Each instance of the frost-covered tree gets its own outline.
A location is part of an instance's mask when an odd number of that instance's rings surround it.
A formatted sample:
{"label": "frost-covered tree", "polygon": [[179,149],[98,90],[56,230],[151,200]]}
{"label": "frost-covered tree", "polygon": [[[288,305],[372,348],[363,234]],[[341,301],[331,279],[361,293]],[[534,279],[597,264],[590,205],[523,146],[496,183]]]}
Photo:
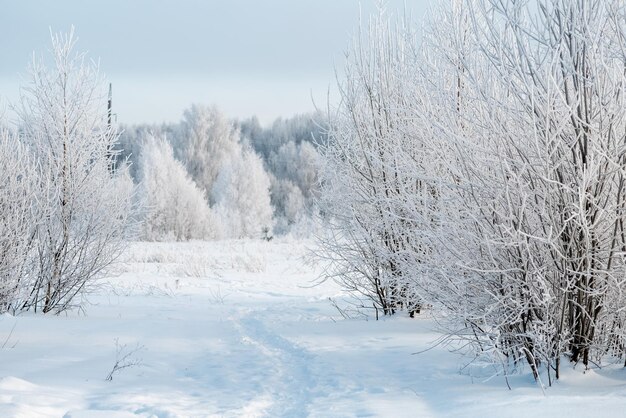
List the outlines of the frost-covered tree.
{"label": "frost-covered tree", "polygon": [[271,177],[271,200],[277,216],[283,218],[288,224],[292,224],[298,221],[301,216],[304,216],[305,199],[299,187],[295,185],[292,181],[284,179],[278,179],[275,177]]}
{"label": "frost-covered tree", "polygon": [[[279,118],[270,126],[263,129],[256,118],[239,122],[242,139],[254,149],[263,159],[266,169],[272,177],[271,187],[272,203],[275,210],[276,226],[274,230],[278,233],[286,233],[296,218],[301,219],[305,216],[311,216],[317,211],[315,199],[319,194],[319,153],[317,149],[317,143],[322,141],[326,134],[328,124],[325,118],[320,112],[299,115],[289,118]],[[285,210],[288,206],[292,211],[297,209],[298,213],[286,215]],[[300,197],[304,198],[300,206]],[[298,192],[291,186],[298,187]]]}
{"label": "frost-covered tree", "polygon": [[120,125],[120,133],[116,147],[120,151],[116,155],[116,165],[129,164],[129,171],[135,183],[140,183],[140,165],[142,158],[142,154],[143,146],[150,137],[165,138],[172,143],[179,144],[180,132],[180,123],[172,123],[164,124],[152,124]]}
{"label": "frost-covered tree", "polygon": [[170,139],[173,143],[177,158],[184,163],[189,173],[198,186],[202,188],[211,199],[211,191],[219,171],[226,161],[231,160],[238,151],[239,143],[239,133],[232,123],[215,107],[210,107],[198,105],[194,105],[185,111],[179,135],[176,139]]}
{"label": "frost-covered tree", "polygon": [[111,170],[117,131],[107,124],[105,87],[97,66],[80,53],[74,53],[75,37],[71,34],[52,35],[52,56],[49,68],[43,59],[35,59],[30,69],[30,84],[22,90],[21,105],[18,111],[21,136],[30,149],[37,164],[37,189],[36,202],[40,215],[33,238],[37,256],[35,270],[25,293],[21,294],[18,308],[40,310],[45,313],[62,311],[76,305],[76,296],[81,294],[100,276],[122,251],[132,206],[132,183],[126,169]]}
{"label": "frost-covered tree", "polygon": [[318,171],[320,155],[316,148],[309,142],[302,142],[298,148],[298,156],[297,160],[300,167],[295,171],[294,181],[299,187],[304,197],[308,202],[312,202],[315,197],[319,194],[319,173]]}
{"label": "frost-covered tree", "polygon": [[331,116],[329,138],[322,150],[324,161],[321,170],[323,193],[320,205],[332,227],[332,235],[321,242],[324,255],[332,261],[333,268],[328,272],[347,289],[371,299],[376,307],[389,315],[401,308],[406,308],[412,313],[420,308],[420,300],[410,285],[410,278],[401,267],[406,257],[415,256],[421,249],[417,237],[407,233],[412,227],[411,220],[407,217],[405,201],[408,197],[430,199],[428,185],[420,180],[424,172],[415,171],[422,161],[419,143],[411,134],[413,130],[408,113],[416,98],[415,88],[410,82],[417,69],[414,37],[404,24],[394,25],[385,11],[370,21],[368,31],[359,34],[348,54],[344,81],[340,84],[341,104]]}
{"label": "frost-covered tree", "polygon": [[246,148],[241,148],[231,159],[224,161],[214,185],[212,192],[212,199],[215,203],[216,214],[223,228],[225,236],[234,238],[251,237],[257,238],[262,237],[265,232],[271,230],[273,212],[270,202],[270,180],[263,166],[262,160],[253,150]]}
{"label": "frost-covered tree", "polygon": [[[230,121],[215,107],[194,105],[185,112],[184,120],[178,123],[155,125],[128,125],[122,127],[118,145],[121,151],[116,157],[118,164],[130,163],[129,170],[135,182],[139,184],[143,147],[146,137],[153,136],[166,139],[172,147],[175,158],[182,162],[194,181],[205,193],[210,204],[214,206],[211,190],[224,161],[241,156],[240,147],[249,147],[262,158],[265,169],[272,178],[270,189],[272,198],[271,203],[276,213],[276,232],[287,232],[294,221],[315,212],[315,197],[319,194],[318,153],[315,142],[322,138],[326,124],[319,113],[297,115],[291,118],[280,118],[267,128],[262,127],[256,117],[242,121]],[[285,208],[289,208],[290,215],[285,215]]]}
{"label": "frost-covered tree", "polygon": [[172,240],[206,239],[215,238],[217,234],[211,212],[204,191],[200,189],[190,177],[182,163],[175,159],[171,145],[163,139],[156,139],[150,136],[142,146],[139,175],[140,179],[139,196],[144,207],[144,211],[141,228],[141,238],[151,241]]}
{"label": "frost-covered tree", "polygon": [[256,152],[262,157],[265,162],[269,162],[273,153],[276,153],[280,147],[290,142],[294,142],[297,146],[304,142],[315,143],[323,137],[327,127],[327,121],[325,115],[320,112],[301,114],[288,118],[277,118],[268,128],[262,128],[256,117],[239,122],[238,124],[242,137],[246,139]]}
{"label": "frost-covered tree", "polygon": [[309,142],[302,142],[298,144],[294,141],[289,141],[278,148],[277,152],[272,152],[269,160],[267,164],[272,174],[281,179],[290,181],[298,187],[307,201],[312,202],[312,198],[318,193],[319,179],[318,166],[319,154],[315,147]]}
{"label": "frost-covered tree", "polygon": [[197,184],[205,190],[222,228],[222,235],[229,237],[260,237],[263,230],[271,230],[272,222],[272,211],[269,194],[269,178],[263,166],[262,161],[254,151],[241,143],[238,129],[219,112],[217,108],[194,105],[185,112],[176,148],[180,158]]}
{"label": "frost-covered tree", "polygon": [[36,189],[35,163],[15,133],[0,127],[0,282],[0,312],[17,309],[15,302],[29,279],[32,272],[34,226],[38,218],[35,205]]}
{"label": "frost-covered tree", "polygon": [[[469,74],[468,80],[480,95],[478,103],[483,110],[472,124],[482,133],[491,154],[498,158],[490,173],[491,189],[500,191],[482,204],[491,227],[480,246],[498,256],[495,260],[485,259],[471,270],[497,292],[491,303],[499,308],[501,318],[494,329],[499,334],[485,333],[491,341],[497,334],[500,352],[515,359],[519,353],[527,360],[537,377],[540,364],[559,375],[561,355],[588,365],[590,361],[599,360],[616,341],[623,341],[623,317],[617,306],[624,304],[624,263],[620,254],[625,244],[621,229],[624,213],[625,135],[626,113],[623,96],[626,24],[620,2],[573,2],[557,0],[538,0],[530,3],[480,1],[468,4],[475,17],[473,26],[480,51],[491,67],[492,80],[479,80],[479,74]],[[497,83],[489,88],[487,81]]]}

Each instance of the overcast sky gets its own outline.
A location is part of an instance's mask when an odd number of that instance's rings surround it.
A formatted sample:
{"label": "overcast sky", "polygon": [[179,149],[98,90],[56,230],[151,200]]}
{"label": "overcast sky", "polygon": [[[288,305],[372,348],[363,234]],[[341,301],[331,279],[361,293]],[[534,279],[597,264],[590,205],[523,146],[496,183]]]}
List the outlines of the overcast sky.
{"label": "overcast sky", "polygon": [[[89,51],[91,58],[100,59],[101,67],[114,87],[114,111],[122,122],[151,122],[176,121],[191,103],[215,104],[231,117],[245,117],[256,114],[265,124],[278,117],[313,110],[312,96],[323,107],[327,91],[334,86],[334,66],[341,67],[345,48],[359,21],[359,9],[364,17],[376,9],[374,0],[211,0],[0,0],[0,95],[5,101],[16,99],[20,80],[34,51],[43,52],[49,47],[49,30],[66,31],[73,25],[79,40],[77,49]],[[426,9],[427,0],[405,0],[414,20],[419,21]],[[402,10],[404,0],[388,0],[388,9]]]}

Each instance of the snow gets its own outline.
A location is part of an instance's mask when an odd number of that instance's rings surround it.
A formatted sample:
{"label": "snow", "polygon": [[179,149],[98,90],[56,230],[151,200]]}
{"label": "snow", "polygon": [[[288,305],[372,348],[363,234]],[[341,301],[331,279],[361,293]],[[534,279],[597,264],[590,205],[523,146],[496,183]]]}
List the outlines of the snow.
{"label": "snow", "polygon": [[[308,241],[285,240],[132,244],[116,276],[107,279],[89,299],[84,311],[57,316],[30,314],[0,316],[0,417],[124,418],[129,417],[303,417],[433,417],[623,416],[626,405],[626,372],[620,365],[594,370],[566,367],[562,379],[544,393],[526,372],[509,378],[510,390],[501,376],[490,378],[491,371],[462,369],[468,360],[434,343],[439,336],[428,312],[415,319],[402,316],[378,321],[363,317],[344,319],[327,299],[332,298],[344,307],[349,299],[333,282],[313,286],[321,267],[306,263]],[[134,365],[115,372],[110,382],[105,380],[117,360],[124,356]]]}

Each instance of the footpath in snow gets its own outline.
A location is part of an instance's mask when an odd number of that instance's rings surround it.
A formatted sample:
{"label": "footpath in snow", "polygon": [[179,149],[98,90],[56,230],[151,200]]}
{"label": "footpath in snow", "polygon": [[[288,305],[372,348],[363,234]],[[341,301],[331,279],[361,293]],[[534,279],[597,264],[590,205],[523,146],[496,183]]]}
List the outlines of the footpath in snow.
{"label": "footpath in snow", "polygon": [[[84,311],[54,317],[28,314],[0,316],[0,417],[269,417],[591,417],[623,417],[626,413],[626,370],[620,367],[586,371],[570,368],[556,385],[542,393],[528,373],[508,378],[513,389],[509,391],[502,377],[488,378],[490,370],[479,371],[481,378],[470,376],[464,359],[440,346],[429,349],[439,336],[428,313],[413,320],[403,316],[377,321],[363,317],[344,319],[329,301],[330,297],[342,306],[348,298],[331,282],[313,285],[319,271],[304,262],[307,241],[276,241],[270,242],[244,241],[134,244],[119,267],[120,275],[105,281],[89,299]],[[121,369],[113,371],[116,361]]]}

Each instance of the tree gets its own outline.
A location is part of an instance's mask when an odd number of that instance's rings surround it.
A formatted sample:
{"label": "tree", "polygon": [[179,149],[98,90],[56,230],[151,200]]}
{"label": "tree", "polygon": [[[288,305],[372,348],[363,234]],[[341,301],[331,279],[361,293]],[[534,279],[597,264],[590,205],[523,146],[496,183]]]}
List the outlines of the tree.
{"label": "tree", "polygon": [[129,171],[135,183],[140,183],[140,177],[139,173],[143,147],[150,137],[164,138],[168,139],[172,143],[178,144],[180,136],[180,124],[176,123],[164,124],[150,124],[124,125],[120,126],[120,132],[118,141],[115,147],[120,150],[115,156],[115,165],[120,165],[129,164]]}
{"label": "tree", "polygon": [[213,185],[217,178],[220,168],[237,153],[239,144],[239,134],[235,128],[216,107],[209,107],[198,105],[194,105],[184,112],[184,118],[182,122],[180,136],[174,144],[177,158],[184,163],[193,180],[202,188],[210,199]]}
{"label": "tree", "polygon": [[445,227],[431,232],[448,244],[438,246],[441,257],[432,259],[447,266],[431,269],[440,272],[430,286],[433,298],[444,305],[453,322],[451,335],[461,340],[475,352],[505,366],[527,361],[536,379],[540,378],[540,366],[559,377],[561,356],[588,365],[594,352],[597,360],[623,340],[623,316],[619,310],[605,310],[623,303],[621,277],[624,268],[621,258],[616,256],[622,249],[624,150],[623,125],[625,116],[621,89],[624,84],[623,63],[625,55],[622,42],[626,25],[615,2],[570,2],[551,0],[530,2],[470,1],[456,2],[435,24],[438,32],[450,35],[445,41],[432,42],[431,54],[439,64],[436,74],[451,74],[439,85],[455,87],[433,89],[433,98],[452,91],[447,100],[431,100],[432,117],[447,155],[440,158],[449,169],[445,200],[453,210],[439,214]]}
{"label": "tree", "polygon": [[132,183],[126,169],[111,170],[117,131],[107,124],[104,82],[95,64],[87,60],[85,54],[74,54],[75,39],[72,31],[67,35],[52,35],[52,67],[48,68],[42,59],[34,59],[30,69],[31,82],[23,91],[18,111],[21,133],[24,142],[29,146],[37,165],[37,195],[36,200],[41,218],[37,224],[34,237],[37,257],[35,270],[27,293],[21,296],[20,307],[45,312],[59,312],[74,306],[76,296],[87,290],[94,280],[101,276],[122,251],[132,210]]}
{"label": "tree", "polygon": [[144,206],[144,210],[141,234],[142,238],[150,241],[202,239],[214,238],[218,235],[204,191],[197,186],[190,177],[182,163],[174,158],[172,147],[166,140],[149,137],[142,146],[141,160],[139,165],[140,179],[139,195]]}
{"label": "tree", "polygon": [[275,177],[271,177],[271,196],[272,206],[274,207],[276,216],[284,219],[289,224],[293,224],[302,216],[304,216],[305,199],[299,187],[295,185],[292,181],[284,179],[278,179]]}
{"label": "tree", "polygon": [[619,2],[569,2],[558,0],[540,0],[530,3],[480,1],[470,5],[480,24],[474,26],[482,55],[486,58],[496,78],[498,94],[494,96],[483,79],[480,88],[484,112],[475,123],[483,127],[493,154],[500,158],[493,177],[501,191],[487,208],[492,210],[488,217],[499,236],[492,247],[508,259],[490,281],[502,283],[503,275],[512,290],[502,294],[502,284],[497,287],[503,297],[497,299],[510,322],[500,322],[500,331],[507,331],[508,356],[521,351],[537,377],[539,365],[555,371],[558,379],[561,356],[566,354],[571,361],[588,365],[595,353],[597,361],[607,349],[607,342],[622,338],[623,318],[618,311],[606,311],[607,306],[619,306],[625,289],[620,278],[624,272],[623,260],[617,256],[624,248],[623,234],[625,154],[624,133],[626,115],[622,90],[626,80],[622,67],[626,54],[623,43],[626,25]]}
{"label": "tree", "polygon": [[276,152],[272,152],[269,160],[267,164],[270,170],[277,178],[290,181],[299,187],[301,192],[308,202],[312,202],[314,197],[318,192],[319,181],[318,168],[319,153],[313,145],[309,142],[302,142],[298,144],[294,141],[289,141],[280,146]]}
{"label": "tree", "polygon": [[337,279],[343,287],[368,298],[386,314],[392,314],[402,308],[407,308],[412,315],[420,306],[419,297],[415,296],[409,278],[401,268],[404,259],[421,251],[415,236],[405,233],[412,227],[405,211],[403,197],[414,195],[427,199],[429,195],[428,186],[420,180],[424,173],[405,166],[421,164],[424,156],[420,154],[419,138],[408,135],[409,105],[417,97],[410,76],[417,70],[414,37],[404,24],[394,26],[385,11],[381,10],[380,14],[371,20],[368,33],[360,33],[348,55],[345,80],[340,85],[341,103],[335,114],[331,116],[328,141],[320,148],[325,161],[321,169],[322,195],[320,206],[333,228],[333,233],[321,243],[324,255],[332,261],[333,266],[328,275]]}
{"label": "tree", "polygon": [[212,191],[212,200],[216,202],[214,207],[224,229],[225,236],[234,238],[253,237],[262,237],[264,231],[271,230],[273,213],[270,201],[270,180],[263,166],[261,159],[252,149],[243,148],[229,160],[224,161]]}
{"label": "tree", "polygon": [[312,202],[319,193],[319,177],[318,168],[320,155],[316,148],[309,142],[302,142],[298,148],[298,156],[297,160],[299,165],[299,169],[295,170],[296,174],[294,180],[299,187],[304,197],[308,202]]}
{"label": "tree", "polygon": [[34,225],[38,217],[34,203],[36,187],[35,180],[35,164],[16,134],[5,128],[0,128],[0,195],[0,312],[6,312],[18,308],[15,303],[30,277],[33,257],[33,239]]}

